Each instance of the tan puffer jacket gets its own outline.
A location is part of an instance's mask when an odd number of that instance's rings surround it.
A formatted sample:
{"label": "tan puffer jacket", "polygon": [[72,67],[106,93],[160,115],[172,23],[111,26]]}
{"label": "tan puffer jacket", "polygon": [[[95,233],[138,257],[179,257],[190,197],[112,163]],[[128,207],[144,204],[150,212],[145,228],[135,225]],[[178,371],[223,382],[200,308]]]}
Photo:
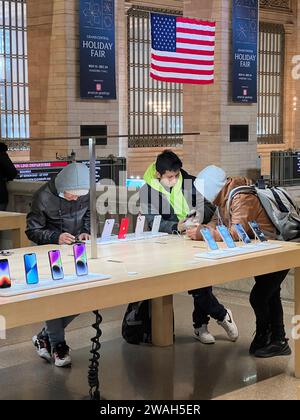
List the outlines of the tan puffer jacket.
{"label": "tan puffer jacket", "polygon": [[[227,205],[230,192],[237,187],[248,185],[252,185],[251,180],[241,177],[237,177],[233,178],[228,178],[227,182],[213,203],[219,208],[219,211],[223,224],[229,228],[231,234],[235,240],[239,239],[237,234],[232,225],[239,223],[243,225],[250,238],[254,238],[254,234],[249,226],[248,222],[255,220],[269,239],[276,239],[276,230],[260,202],[257,196],[251,193],[240,193],[235,195],[231,203],[230,210],[231,216],[228,212]],[[216,228],[216,227],[219,222],[217,212],[207,227],[208,227],[216,240],[221,241],[222,240]]]}

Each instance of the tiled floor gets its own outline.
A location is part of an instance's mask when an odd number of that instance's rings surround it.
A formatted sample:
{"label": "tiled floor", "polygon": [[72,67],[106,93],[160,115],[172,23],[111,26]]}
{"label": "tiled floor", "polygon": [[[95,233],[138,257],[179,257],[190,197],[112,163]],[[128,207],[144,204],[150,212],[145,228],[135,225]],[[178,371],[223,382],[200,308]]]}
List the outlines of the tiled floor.
{"label": "tiled floor", "polygon": [[[228,307],[232,309],[240,330],[240,340],[236,343],[229,342],[221,328],[212,320],[211,331],[216,335],[217,343],[212,346],[205,346],[193,339],[191,322],[192,302],[190,296],[180,295],[175,297],[176,343],[171,348],[155,348],[147,346],[131,346],[124,342],[119,335],[124,306],[103,312],[104,319],[101,358],[101,385],[103,399],[183,399],[187,400],[218,399],[300,399],[300,382],[293,378],[293,357],[262,360],[253,358],[248,355],[248,349],[254,330],[254,318],[246,295],[225,291],[218,291],[219,299]],[[83,399],[88,395],[87,370],[89,354],[89,341],[93,331],[85,326],[92,320],[91,315],[84,315],[74,322],[68,334],[68,342],[72,348],[73,365],[72,369],[58,369],[38,359],[29,340],[31,335],[38,327],[28,327],[10,332],[7,341],[1,343],[0,354],[0,399]],[[287,332],[291,331],[292,303],[286,303],[285,308]]]}

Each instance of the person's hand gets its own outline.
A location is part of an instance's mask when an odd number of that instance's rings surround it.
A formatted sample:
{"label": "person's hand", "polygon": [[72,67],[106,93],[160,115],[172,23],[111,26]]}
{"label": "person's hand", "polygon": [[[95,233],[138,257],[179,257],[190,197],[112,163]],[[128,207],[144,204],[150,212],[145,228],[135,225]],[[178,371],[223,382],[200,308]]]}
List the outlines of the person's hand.
{"label": "person's hand", "polygon": [[178,232],[182,233],[182,232],[186,231],[185,220],[184,221],[180,221],[178,224],[177,228]]}
{"label": "person's hand", "polygon": [[70,245],[74,243],[76,238],[72,235],[68,233],[62,233],[59,238],[59,245]]}
{"label": "person's hand", "polygon": [[197,226],[190,229],[188,229],[186,233],[189,238],[193,240],[201,240],[202,237],[200,231],[200,225]]}
{"label": "person's hand", "polygon": [[79,235],[78,240],[81,241],[86,241],[90,240],[90,235],[86,233],[83,233]]}

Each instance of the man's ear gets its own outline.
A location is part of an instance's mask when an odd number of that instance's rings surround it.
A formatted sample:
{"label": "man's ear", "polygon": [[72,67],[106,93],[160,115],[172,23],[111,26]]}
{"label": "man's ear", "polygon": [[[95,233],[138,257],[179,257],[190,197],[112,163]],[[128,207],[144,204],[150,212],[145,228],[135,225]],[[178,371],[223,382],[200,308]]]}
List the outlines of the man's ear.
{"label": "man's ear", "polygon": [[159,181],[161,179],[161,175],[157,170],[156,172],[156,177]]}

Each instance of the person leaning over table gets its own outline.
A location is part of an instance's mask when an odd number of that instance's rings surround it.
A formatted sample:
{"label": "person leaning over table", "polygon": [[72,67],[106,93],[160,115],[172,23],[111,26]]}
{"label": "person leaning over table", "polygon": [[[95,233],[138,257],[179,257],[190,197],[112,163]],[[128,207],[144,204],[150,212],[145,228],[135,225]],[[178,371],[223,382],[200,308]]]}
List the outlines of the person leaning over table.
{"label": "person leaning over table", "polygon": [[[187,217],[192,209],[196,209],[198,216],[203,223],[209,222],[215,211],[215,207],[207,200],[202,195],[198,193],[194,185],[195,178],[184,171],[182,162],[176,154],[169,150],[165,150],[147,170],[144,176],[146,183],[140,191],[141,209],[146,218],[150,228],[156,215],[161,215],[162,219],[160,231],[171,234],[185,231],[188,223]],[[224,307],[217,299],[213,293],[212,286],[198,289],[188,292],[193,296],[194,302],[193,321],[195,338],[204,344],[215,344],[215,338],[208,330],[208,325],[210,317],[214,318],[221,327],[223,327],[231,341],[235,342],[238,338],[238,329],[233,319],[232,312]]]}
{"label": "person leaning over table", "polygon": [[[34,195],[30,211],[27,217],[27,227],[26,234],[31,241],[39,245],[53,244],[58,245],[71,245],[77,240],[81,241],[88,240],[90,236],[90,201],[89,197],[90,183],[89,169],[84,164],[78,163],[72,163],[66,167],[57,175],[55,179],[42,186]],[[68,345],[65,340],[65,329],[73,320],[77,315],[46,321],[44,329],[32,339],[38,355],[43,359],[49,362],[53,361],[57,367],[65,367],[71,365],[71,358]]]}
{"label": "person leaning over table", "polygon": [[[195,182],[196,188],[204,194],[205,198],[213,202],[218,210],[210,222],[194,228],[188,231],[189,237],[194,240],[203,240],[200,230],[203,226],[208,228],[216,241],[222,240],[216,228],[217,224],[222,223],[228,227],[235,241],[239,239],[233,225],[241,223],[251,239],[255,237],[248,223],[254,220],[259,224],[263,232],[271,239],[276,239],[276,230],[256,195],[243,192],[237,194],[233,197],[229,210],[227,205],[230,192],[235,188],[253,184],[249,179],[241,177],[227,178],[226,173],[220,168],[212,165],[207,167],[199,173]],[[255,285],[251,291],[250,302],[256,316],[256,334],[250,346],[249,353],[256,357],[265,358],[277,356],[286,356],[291,354],[284,326],[283,309],[280,295],[282,283],[286,277],[289,270],[255,276]]]}

